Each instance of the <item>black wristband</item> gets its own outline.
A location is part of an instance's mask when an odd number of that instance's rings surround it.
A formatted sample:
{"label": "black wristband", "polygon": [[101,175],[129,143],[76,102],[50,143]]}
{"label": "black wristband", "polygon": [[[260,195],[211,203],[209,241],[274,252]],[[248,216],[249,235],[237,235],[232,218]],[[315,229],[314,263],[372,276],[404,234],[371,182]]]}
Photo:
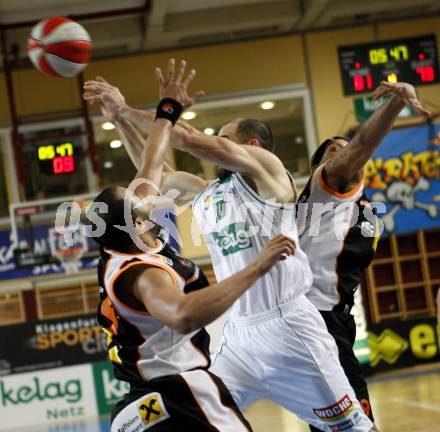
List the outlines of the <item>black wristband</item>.
{"label": "black wristband", "polygon": [[169,98],[163,98],[159,103],[157,107],[156,114],[156,118],[163,118],[167,119],[171,121],[173,125],[177,122],[183,110],[182,105],[177,101],[173,99]]}

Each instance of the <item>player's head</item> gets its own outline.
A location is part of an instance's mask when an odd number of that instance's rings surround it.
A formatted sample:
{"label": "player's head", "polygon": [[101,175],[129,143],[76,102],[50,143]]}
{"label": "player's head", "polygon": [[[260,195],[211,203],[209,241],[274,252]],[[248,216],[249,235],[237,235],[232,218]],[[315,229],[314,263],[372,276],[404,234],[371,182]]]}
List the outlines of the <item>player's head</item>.
{"label": "player's head", "polygon": [[[99,237],[94,236],[95,241],[101,246],[107,249],[112,249],[121,252],[131,252],[137,249],[132,236],[137,236],[144,244],[147,237],[155,239],[161,226],[154,224],[149,217],[149,212],[145,210],[145,207],[135,207],[140,200],[137,196],[127,193],[127,188],[115,186],[104,189],[95,199],[92,208],[95,215],[102,219],[102,222],[88,214],[89,220],[93,226],[93,230],[97,229],[97,222],[105,224],[105,229]],[[126,228],[128,231],[119,229],[118,226]],[[125,211],[129,212],[126,222]],[[102,202],[103,206],[95,205]]]}
{"label": "player's head", "polygon": [[[231,140],[239,144],[251,145],[261,147],[272,152],[274,149],[274,141],[272,131],[266,123],[260,120],[252,118],[237,118],[225,124],[220,130],[218,134],[221,137],[229,138]],[[225,177],[231,174],[230,172],[219,167],[217,170],[220,178]]]}
{"label": "player's head", "polygon": [[340,150],[347,145],[349,141],[347,138],[339,136],[334,136],[327,139],[320,144],[312,156],[311,161],[312,172],[322,164],[333,158],[337,153]]}

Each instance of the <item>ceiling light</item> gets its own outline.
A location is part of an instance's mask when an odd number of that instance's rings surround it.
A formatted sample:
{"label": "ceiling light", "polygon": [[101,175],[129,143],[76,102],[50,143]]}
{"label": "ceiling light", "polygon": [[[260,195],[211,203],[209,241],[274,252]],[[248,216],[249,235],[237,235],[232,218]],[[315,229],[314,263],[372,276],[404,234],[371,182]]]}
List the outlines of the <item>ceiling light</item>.
{"label": "ceiling light", "polygon": [[114,149],[118,148],[122,146],[122,142],[119,140],[114,140],[110,142],[110,146],[113,150]]}
{"label": "ceiling light", "polygon": [[109,161],[107,161],[103,164],[104,168],[109,169],[113,167],[113,162]]}
{"label": "ceiling light", "polygon": [[205,128],[203,132],[207,135],[214,135],[215,131],[213,128],[207,127],[209,128]]}
{"label": "ceiling light", "polygon": [[260,108],[264,110],[268,110],[273,109],[275,105],[274,102],[270,101],[265,101],[260,104]]}
{"label": "ceiling light", "polygon": [[115,125],[113,123],[109,122],[104,122],[101,126],[103,130],[106,130],[107,131],[115,129]]}
{"label": "ceiling light", "polygon": [[182,118],[185,120],[190,120],[194,119],[197,115],[195,112],[191,111],[187,111],[182,114]]}

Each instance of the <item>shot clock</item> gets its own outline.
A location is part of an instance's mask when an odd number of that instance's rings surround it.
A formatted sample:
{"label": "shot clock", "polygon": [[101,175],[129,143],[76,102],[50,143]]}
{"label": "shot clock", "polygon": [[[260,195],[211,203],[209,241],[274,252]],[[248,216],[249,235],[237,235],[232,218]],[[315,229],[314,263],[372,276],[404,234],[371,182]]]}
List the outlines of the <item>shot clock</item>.
{"label": "shot clock", "polygon": [[38,158],[40,162],[42,170],[49,174],[53,174],[57,175],[61,174],[72,173],[75,171],[74,148],[73,143],[62,143],[58,144],[45,145],[37,147],[38,153]]}
{"label": "shot clock", "polygon": [[390,82],[407,82],[415,86],[431,84],[440,82],[436,42],[435,35],[427,35],[418,37],[364,44],[343,46],[338,47],[339,60],[341,69],[344,94],[349,95],[370,92],[376,88],[382,80]]}

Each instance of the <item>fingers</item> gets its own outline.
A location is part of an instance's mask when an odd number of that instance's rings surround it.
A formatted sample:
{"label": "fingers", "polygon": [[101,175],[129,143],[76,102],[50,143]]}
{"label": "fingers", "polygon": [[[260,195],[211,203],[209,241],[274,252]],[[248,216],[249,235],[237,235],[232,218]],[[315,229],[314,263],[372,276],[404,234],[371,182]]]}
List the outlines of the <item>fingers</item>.
{"label": "fingers", "polygon": [[206,94],[205,91],[201,90],[197,91],[192,97],[193,103]]}
{"label": "fingers", "polygon": [[414,98],[408,98],[410,99],[405,99],[405,103],[413,108],[420,114],[427,117],[431,115],[430,111],[426,110],[422,105],[418,99]]}
{"label": "fingers", "polygon": [[391,83],[387,81],[384,81],[384,80],[380,82],[380,86],[382,86],[389,89],[392,89],[396,87],[396,83]]}
{"label": "fingers", "polygon": [[108,84],[109,86],[109,83],[101,76],[97,76],[96,78],[96,82],[97,81]]}
{"label": "fingers", "polygon": [[186,61],[184,60],[182,60],[180,64],[180,65],[176,78],[176,83],[180,83],[182,80],[185,72],[186,66]]}
{"label": "fingers", "polygon": [[267,245],[270,248],[274,248],[274,250],[281,254],[293,255],[296,250],[296,244],[293,239],[282,234],[279,234],[269,241]]}
{"label": "fingers", "polygon": [[171,58],[172,59],[169,59],[168,65],[167,82],[169,82],[173,81],[174,77],[175,69],[175,59]]}
{"label": "fingers", "polygon": [[372,95],[374,100],[376,100],[385,95],[386,94],[388,94],[391,90],[387,88],[381,84],[381,85],[374,90],[373,95]]}
{"label": "fingers", "polygon": [[111,86],[106,83],[95,81],[86,81],[83,86],[84,90],[89,90],[97,93],[110,90],[112,86]]}
{"label": "fingers", "polygon": [[157,67],[155,70],[156,77],[162,87],[164,84],[164,80],[163,75],[161,69],[162,68]]}
{"label": "fingers", "polygon": [[183,86],[188,87],[189,85],[192,81],[196,74],[196,73],[195,69],[191,69],[191,70],[186,79],[182,82]]}
{"label": "fingers", "polygon": [[90,94],[83,94],[83,99],[92,103],[101,103],[102,101],[102,95]]}

